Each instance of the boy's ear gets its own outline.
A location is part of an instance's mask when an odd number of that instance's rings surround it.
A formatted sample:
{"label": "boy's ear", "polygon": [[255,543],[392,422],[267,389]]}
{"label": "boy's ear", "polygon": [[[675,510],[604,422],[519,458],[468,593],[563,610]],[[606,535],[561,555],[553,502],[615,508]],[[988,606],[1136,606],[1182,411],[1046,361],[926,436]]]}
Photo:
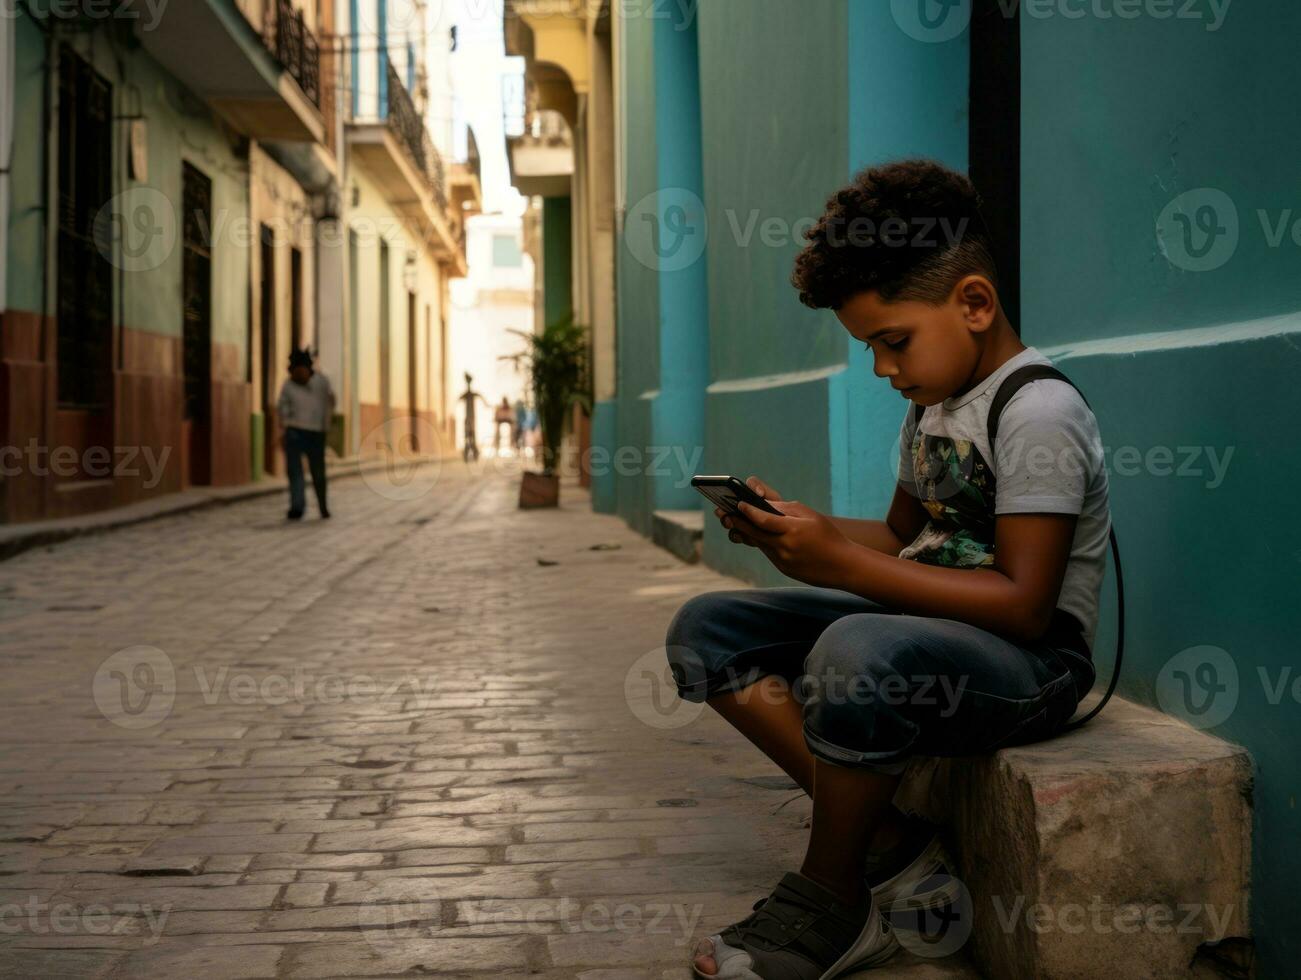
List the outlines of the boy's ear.
{"label": "boy's ear", "polygon": [[961,309],[963,317],[969,329],[974,332],[983,332],[989,329],[996,320],[998,302],[997,293],[993,285],[987,277],[977,274],[971,274],[960,280],[954,287],[955,299]]}

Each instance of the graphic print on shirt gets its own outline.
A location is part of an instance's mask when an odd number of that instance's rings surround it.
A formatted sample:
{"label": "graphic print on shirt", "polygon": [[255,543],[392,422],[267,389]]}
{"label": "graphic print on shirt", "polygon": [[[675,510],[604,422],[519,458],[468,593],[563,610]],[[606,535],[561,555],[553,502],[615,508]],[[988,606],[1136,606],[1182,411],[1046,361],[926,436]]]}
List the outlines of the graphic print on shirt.
{"label": "graphic print on shirt", "polygon": [[975,445],[967,440],[921,434],[920,429],[915,433],[911,449],[914,479],[920,501],[930,515],[929,521],[913,542],[901,551],[899,557],[947,567],[980,567],[994,562],[994,533],[995,475]]}

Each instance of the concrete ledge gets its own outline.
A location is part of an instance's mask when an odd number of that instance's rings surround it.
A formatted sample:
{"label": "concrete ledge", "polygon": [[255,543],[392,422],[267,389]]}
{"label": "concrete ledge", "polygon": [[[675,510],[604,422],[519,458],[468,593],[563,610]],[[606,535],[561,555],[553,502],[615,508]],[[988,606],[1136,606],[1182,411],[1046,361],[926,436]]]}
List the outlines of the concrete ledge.
{"label": "concrete ledge", "polygon": [[704,519],[704,513],[700,510],[655,510],[653,514],[652,538],[654,542],[689,563],[697,563],[701,558]]}
{"label": "concrete ledge", "polygon": [[985,759],[926,759],[910,772],[898,802],[947,825],[959,875],[971,894],[971,947],[978,968],[995,977],[1188,977],[1196,960],[1206,967],[1203,944],[1249,936],[1248,902],[1250,874],[1252,768],[1247,752],[1156,711],[1114,698],[1100,716],[1082,729],[1043,743],[1003,750]]}

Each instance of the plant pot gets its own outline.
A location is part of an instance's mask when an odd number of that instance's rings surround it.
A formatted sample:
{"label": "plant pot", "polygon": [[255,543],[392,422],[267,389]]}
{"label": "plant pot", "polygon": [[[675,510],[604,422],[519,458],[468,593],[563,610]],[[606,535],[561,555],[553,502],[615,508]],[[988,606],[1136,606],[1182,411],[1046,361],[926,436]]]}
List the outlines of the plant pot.
{"label": "plant pot", "polygon": [[530,471],[524,471],[522,478],[519,497],[519,508],[526,509],[548,507],[557,507],[559,500],[559,476]]}

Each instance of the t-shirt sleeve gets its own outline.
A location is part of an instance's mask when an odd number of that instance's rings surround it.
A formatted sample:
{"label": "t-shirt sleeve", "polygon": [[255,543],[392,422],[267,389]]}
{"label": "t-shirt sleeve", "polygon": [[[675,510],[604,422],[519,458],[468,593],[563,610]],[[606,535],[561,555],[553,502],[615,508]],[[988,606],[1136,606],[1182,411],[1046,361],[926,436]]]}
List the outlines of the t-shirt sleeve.
{"label": "t-shirt sleeve", "polygon": [[898,451],[898,485],[916,497],[917,491],[912,455],[912,444],[916,429],[915,406],[910,401],[900,429]]}
{"label": "t-shirt sleeve", "polygon": [[1103,453],[1096,419],[1076,389],[1060,381],[1044,380],[1025,385],[1006,405],[1001,417],[995,451],[997,478],[995,514],[1050,513],[1080,515],[1086,493],[1102,462]]}

